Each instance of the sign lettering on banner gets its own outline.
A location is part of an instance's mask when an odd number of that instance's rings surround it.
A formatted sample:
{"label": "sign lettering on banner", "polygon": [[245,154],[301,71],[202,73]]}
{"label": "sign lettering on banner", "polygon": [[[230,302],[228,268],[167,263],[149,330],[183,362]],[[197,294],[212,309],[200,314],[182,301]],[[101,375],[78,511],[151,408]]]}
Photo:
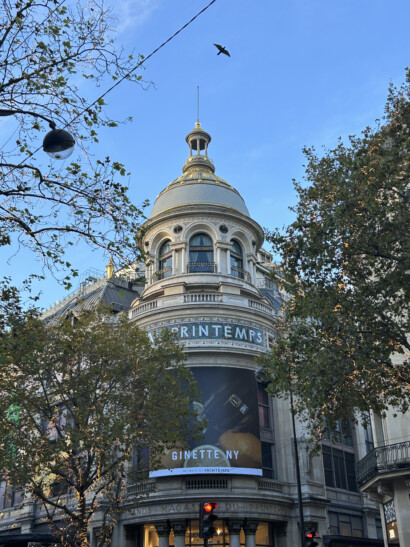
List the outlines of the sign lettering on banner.
{"label": "sign lettering on banner", "polygon": [[177,338],[182,341],[187,340],[200,340],[198,339],[213,340],[217,339],[224,340],[230,340],[252,344],[259,346],[264,346],[264,336],[262,330],[252,326],[225,322],[204,321],[200,322],[191,322],[166,325],[161,328],[147,330],[151,341],[154,341],[154,334],[159,334],[163,327],[177,334]]}

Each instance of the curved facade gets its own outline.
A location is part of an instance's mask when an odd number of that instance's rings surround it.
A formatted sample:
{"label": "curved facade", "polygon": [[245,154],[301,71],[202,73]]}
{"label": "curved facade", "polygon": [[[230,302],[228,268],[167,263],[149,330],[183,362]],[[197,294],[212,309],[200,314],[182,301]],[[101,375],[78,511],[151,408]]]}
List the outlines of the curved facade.
{"label": "curved facade", "polygon": [[[177,447],[165,454],[162,469],[154,473],[149,482],[130,486],[130,511],[117,528],[113,544],[144,547],[191,547],[205,543],[198,535],[198,514],[200,501],[217,502],[216,534],[208,544],[235,547],[292,547],[300,545],[299,517],[291,416],[288,401],[270,399],[255,377],[257,356],[268,350],[275,336],[275,320],[280,310],[280,295],[272,275],[271,256],[262,249],[263,230],[250,216],[243,199],[234,187],[215,175],[215,168],[207,154],[211,137],[198,124],[186,137],[190,154],[183,167],[183,174],[164,189],[157,198],[145,226],[142,245],[146,252],[146,282],[143,292],[132,302],[129,318],[151,333],[166,327],[174,331],[185,347],[187,361],[202,391],[202,398],[197,404],[198,421],[205,415],[207,423],[202,444]],[[304,518],[306,527],[317,529],[319,545],[342,545],[336,541],[351,535],[352,545],[380,546],[376,506],[370,502],[366,506],[355,484],[335,484],[327,488],[322,456],[311,456],[303,437],[303,427],[297,423],[298,452],[300,460]],[[354,460],[356,447],[343,445],[341,440],[340,451],[346,462]],[[145,489],[150,491],[149,499],[132,508],[132,497]],[[349,534],[343,516],[351,528]]]}

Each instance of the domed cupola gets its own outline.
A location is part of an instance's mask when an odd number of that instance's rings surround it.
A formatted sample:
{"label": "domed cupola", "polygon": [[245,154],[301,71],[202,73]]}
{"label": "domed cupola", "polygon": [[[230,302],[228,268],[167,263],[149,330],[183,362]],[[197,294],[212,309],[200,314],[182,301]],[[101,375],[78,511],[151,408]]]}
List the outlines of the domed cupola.
{"label": "domed cupola", "polygon": [[[183,167],[183,174],[191,170],[197,170],[208,169],[215,173],[215,168],[212,162],[208,157],[207,153],[208,149],[208,145],[211,141],[211,136],[201,128],[199,120],[196,124],[195,129],[186,136],[186,142],[188,143],[190,150],[190,155]],[[199,152],[204,151],[203,155]],[[197,154],[194,154],[195,150]]]}
{"label": "domed cupola", "polygon": [[185,162],[182,170],[183,174],[168,185],[157,197],[154,204],[150,215],[150,219],[169,211],[184,207],[220,207],[238,212],[249,217],[249,212],[242,197],[236,189],[223,179],[215,175],[215,168],[213,162],[208,156],[208,146],[211,141],[211,136],[201,128],[200,122],[196,122],[195,128],[185,137],[189,147],[189,156]]}

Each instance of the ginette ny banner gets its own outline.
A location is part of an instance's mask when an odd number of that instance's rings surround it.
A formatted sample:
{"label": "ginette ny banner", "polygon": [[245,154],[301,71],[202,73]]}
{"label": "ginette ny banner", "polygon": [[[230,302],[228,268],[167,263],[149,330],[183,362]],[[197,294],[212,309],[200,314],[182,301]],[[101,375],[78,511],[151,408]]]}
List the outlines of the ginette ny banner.
{"label": "ginette ny banner", "polygon": [[184,444],[167,451],[162,458],[162,469],[151,472],[149,477],[195,474],[233,474],[262,475],[261,462],[261,445],[259,435],[257,388],[254,371],[230,367],[192,367],[192,371],[203,398],[193,404],[198,422],[203,425],[203,437],[200,442]]}

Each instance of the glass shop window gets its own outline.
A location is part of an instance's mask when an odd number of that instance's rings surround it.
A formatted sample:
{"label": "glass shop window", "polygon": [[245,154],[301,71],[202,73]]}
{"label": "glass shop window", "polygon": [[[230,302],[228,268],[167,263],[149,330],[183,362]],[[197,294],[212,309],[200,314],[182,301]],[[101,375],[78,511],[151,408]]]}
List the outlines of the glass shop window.
{"label": "glass shop window", "polygon": [[[228,528],[223,520],[216,520],[215,523],[216,532],[213,538],[208,540],[208,545],[218,547],[230,547],[230,542]],[[192,520],[188,523],[188,527],[185,536],[185,547],[200,547],[204,545],[204,540],[199,537],[199,524],[198,520]],[[255,536],[256,547],[273,547],[271,530],[269,524],[265,522],[260,522],[257,529]],[[155,526],[151,524],[144,525],[143,534],[144,540],[143,547],[158,547],[159,541],[158,535]],[[172,547],[175,543],[174,531],[170,530],[169,539],[169,546]],[[240,537],[240,545],[245,546],[245,533],[241,528]]]}

